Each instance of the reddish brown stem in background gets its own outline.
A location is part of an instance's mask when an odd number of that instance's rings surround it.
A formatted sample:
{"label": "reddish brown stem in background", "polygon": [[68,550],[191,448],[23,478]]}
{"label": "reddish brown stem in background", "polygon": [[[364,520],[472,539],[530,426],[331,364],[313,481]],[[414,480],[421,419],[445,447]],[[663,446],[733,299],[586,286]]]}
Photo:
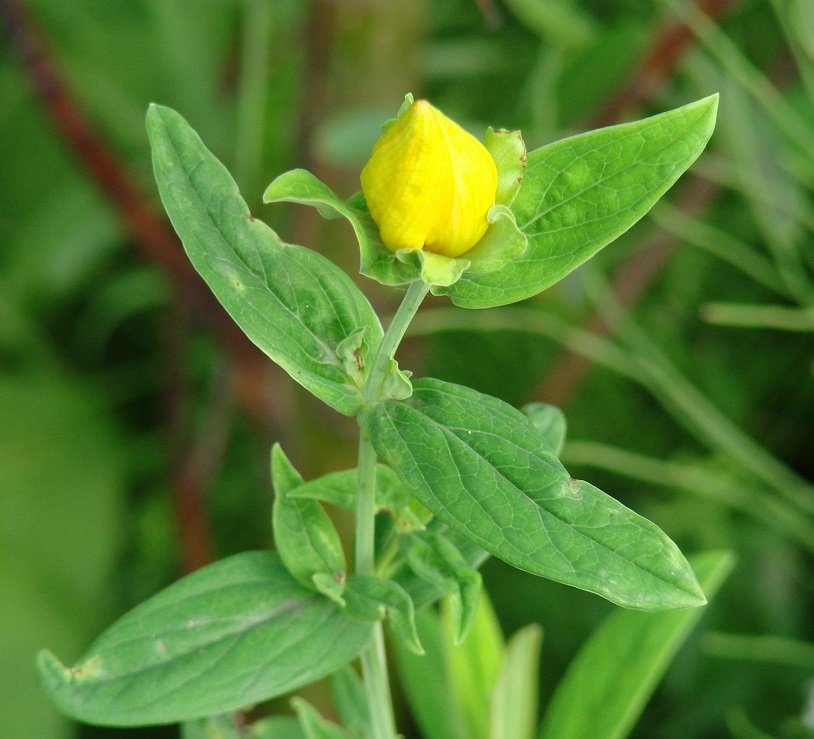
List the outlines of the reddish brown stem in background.
{"label": "reddish brown stem in background", "polygon": [[[670,21],[655,32],[653,42],[644,54],[628,84],[620,90],[592,120],[591,127],[601,127],[619,122],[623,116],[639,107],[656,94],[694,42],[694,35],[687,27],[677,21]],[[629,258],[616,272],[612,281],[613,291],[621,304],[629,308],[634,307],[663,271],[680,243],[679,239],[663,232],[652,234],[642,251]],[[534,392],[534,396],[558,406],[565,406],[584,379],[592,365],[588,359],[568,351],[562,351],[559,358]],[[716,195],[719,189],[716,185],[695,178],[675,204],[681,209],[692,214],[700,214]],[[733,4],[733,0],[699,0],[698,7],[711,17],[721,17]],[[584,328],[605,336],[611,332],[596,312],[584,322]]]}
{"label": "reddish brown stem in background", "polygon": [[[618,123],[628,114],[636,110],[656,94],[688,50],[694,45],[695,39],[691,30],[680,22],[672,20],[664,23],[655,31],[653,41],[643,55],[627,84],[615,94],[597,114],[591,119],[589,128],[596,128]],[[734,0],[698,0],[697,7],[712,19],[720,18],[734,6]]]}
{"label": "reddish brown stem in background", "polygon": [[[16,0],[0,0],[0,18],[6,35],[19,57],[23,68],[57,132],[78,158],[91,179],[114,207],[135,245],[146,259],[163,270],[177,290],[177,297],[206,323],[226,349],[235,367],[248,378],[268,377],[268,362],[233,323],[189,263],[176,236],[163,217],[155,211],[138,185],[82,112],[56,68],[28,10]],[[220,457],[211,446],[219,436],[210,432],[191,450],[185,450],[186,460],[177,465],[173,477],[176,513],[178,518],[184,570],[191,570],[212,561],[214,552],[202,497],[207,481],[214,475],[213,462]],[[250,400],[245,402],[251,413],[258,411],[252,401],[262,393],[244,386]],[[263,407],[266,423],[274,408],[266,403]],[[248,379],[243,385],[248,386],[255,379]]]}

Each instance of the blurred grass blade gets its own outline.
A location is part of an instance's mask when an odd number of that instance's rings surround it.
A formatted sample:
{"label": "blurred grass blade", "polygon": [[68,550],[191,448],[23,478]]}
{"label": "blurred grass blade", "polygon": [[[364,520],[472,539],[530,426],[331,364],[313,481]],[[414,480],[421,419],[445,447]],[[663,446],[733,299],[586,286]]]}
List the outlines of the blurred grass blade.
{"label": "blurred grass blade", "polygon": [[[571,663],[556,689],[546,711],[538,739],[617,739],[627,735],[678,650],[703,612],[701,608],[667,613],[649,614],[618,610],[610,614],[592,634]],[[734,559],[729,552],[708,552],[690,558],[700,582],[709,600],[713,597],[733,567]]]}
{"label": "blurred grass blade", "polygon": [[756,636],[713,632],[704,636],[702,643],[704,651],[719,658],[749,662],[771,663],[793,668],[799,668],[810,672],[814,671],[814,644],[777,636]]}
{"label": "blurred grass blade", "polygon": [[453,694],[448,666],[445,657],[445,642],[448,636],[444,633],[437,613],[430,608],[418,613],[416,618],[419,637],[425,649],[425,655],[419,656],[409,650],[398,641],[394,642],[395,664],[399,679],[412,713],[424,739],[470,739],[469,735],[464,732],[459,708]]}
{"label": "blurred grass blade", "polygon": [[495,686],[492,693],[491,708],[490,739],[534,739],[537,721],[539,662],[543,631],[537,624],[531,624],[514,634],[508,642]]}
{"label": "blurred grass blade", "polygon": [[505,647],[501,629],[490,601],[484,590],[481,596],[471,631],[463,643],[456,645],[454,640],[458,627],[455,614],[448,600],[442,601],[442,621],[445,633],[444,645],[452,695],[460,711],[467,738],[484,739],[489,736],[491,698],[504,657]]}

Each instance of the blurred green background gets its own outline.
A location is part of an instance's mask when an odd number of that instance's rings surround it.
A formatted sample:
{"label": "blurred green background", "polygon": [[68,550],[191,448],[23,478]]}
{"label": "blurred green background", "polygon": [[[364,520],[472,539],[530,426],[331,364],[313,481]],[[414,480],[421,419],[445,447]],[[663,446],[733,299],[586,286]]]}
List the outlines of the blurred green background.
{"label": "blurred green background", "polygon": [[[46,645],[70,665],[116,616],[192,568],[231,552],[270,546],[268,449],[277,440],[307,477],[355,465],[355,424],[322,407],[238,336],[187,265],[158,204],[143,121],[151,100],[177,108],[232,171],[251,207],[287,240],[318,248],[355,275],[357,260],[348,224],[322,221],[308,208],[260,205],[261,190],[278,174],[297,165],[311,169],[344,196],[353,194],[380,122],[394,114],[407,90],[424,97],[478,134],[488,125],[523,130],[529,148],[590,128],[651,114],[720,91],[719,125],[707,152],[647,218],[571,277],[522,306],[522,321],[505,311],[463,312],[433,298],[403,348],[402,366],[474,387],[519,405],[536,399],[562,405],[570,422],[565,464],[664,528],[687,553],[720,547],[737,553],[737,566],[673,665],[633,733],[638,737],[814,737],[814,429],[814,4],[809,0],[111,0],[0,0],[5,41],[0,52],[0,696],[0,736],[18,738],[178,736],[175,728],[124,731],[75,726],[58,715],[35,686],[33,654]],[[612,606],[596,597],[534,578],[491,560],[483,572],[506,634],[534,621],[544,627],[541,706],[580,644]],[[358,282],[383,314],[392,310],[399,295],[360,278]],[[308,695],[316,704],[328,700],[319,686]]]}

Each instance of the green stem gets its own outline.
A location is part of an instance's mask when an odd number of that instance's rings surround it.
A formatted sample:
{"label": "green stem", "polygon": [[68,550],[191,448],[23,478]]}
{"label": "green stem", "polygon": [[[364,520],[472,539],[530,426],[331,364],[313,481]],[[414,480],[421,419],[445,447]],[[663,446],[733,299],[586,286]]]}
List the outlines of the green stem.
{"label": "green stem", "polygon": [[[375,575],[375,510],[376,480],[375,475],[377,456],[366,431],[363,427],[360,432],[355,541],[355,570],[357,574]],[[370,712],[372,733],[376,739],[395,739],[396,731],[389,686],[385,649],[381,623],[377,623],[374,628],[372,640],[361,656],[361,664]],[[428,290],[428,286],[421,280],[411,284],[398,310],[386,331],[373,361],[363,392],[365,398],[369,403],[380,398],[390,364],[397,348]]]}

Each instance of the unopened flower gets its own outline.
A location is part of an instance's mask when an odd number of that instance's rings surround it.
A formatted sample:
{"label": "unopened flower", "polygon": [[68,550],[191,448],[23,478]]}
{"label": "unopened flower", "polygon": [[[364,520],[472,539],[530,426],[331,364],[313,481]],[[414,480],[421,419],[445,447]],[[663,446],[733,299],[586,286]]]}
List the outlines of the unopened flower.
{"label": "unopened flower", "polygon": [[379,228],[382,241],[392,251],[414,248],[454,257],[464,254],[482,238],[488,226],[487,213],[495,203],[498,177],[493,158],[479,141],[423,99],[414,102],[387,128],[374,147],[372,157],[361,172],[362,191],[372,217]]}

